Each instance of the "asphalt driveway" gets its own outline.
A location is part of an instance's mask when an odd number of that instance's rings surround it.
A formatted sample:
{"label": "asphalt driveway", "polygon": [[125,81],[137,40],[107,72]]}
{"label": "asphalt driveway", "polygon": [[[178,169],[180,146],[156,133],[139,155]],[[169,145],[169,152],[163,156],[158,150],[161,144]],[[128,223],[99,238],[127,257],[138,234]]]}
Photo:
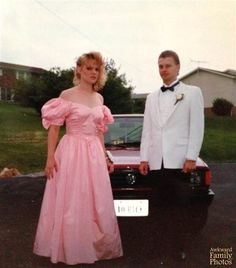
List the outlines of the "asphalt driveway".
{"label": "asphalt driveway", "polygon": [[[175,241],[167,241],[166,254],[164,261],[159,253],[156,224],[161,215],[153,213],[150,217],[136,218],[118,218],[119,222],[125,256],[119,259],[107,261],[101,261],[91,265],[77,265],[73,267],[107,267],[111,268],[154,267],[181,268],[232,267],[236,267],[234,262],[236,246],[236,217],[235,213],[236,201],[236,163],[228,164],[210,164],[213,174],[213,181],[212,188],[215,193],[214,199],[212,203],[207,209],[203,210],[199,207],[195,208],[203,212],[204,222],[200,232],[193,233],[189,236],[186,250],[187,258],[183,263],[174,258],[172,252],[174,248]],[[17,178],[5,179],[0,179],[0,268],[10,268],[69,267],[63,264],[52,265],[47,258],[40,257],[32,254],[32,248],[42,197],[45,181],[41,174],[34,176],[25,176]],[[199,219],[193,217],[192,222],[188,223],[194,227],[199,224]]]}

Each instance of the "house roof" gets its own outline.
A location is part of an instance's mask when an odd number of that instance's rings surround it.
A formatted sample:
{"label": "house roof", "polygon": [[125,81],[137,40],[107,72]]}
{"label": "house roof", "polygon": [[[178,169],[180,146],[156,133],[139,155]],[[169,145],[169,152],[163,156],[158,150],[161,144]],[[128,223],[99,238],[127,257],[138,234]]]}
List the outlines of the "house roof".
{"label": "house roof", "polygon": [[45,71],[46,70],[41,68],[35,67],[22,65],[9,63],[5,62],[0,62],[0,68],[14,70],[18,71],[22,71],[34,73],[41,73]]}
{"label": "house roof", "polygon": [[146,99],[146,98],[149,93],[133,93],[131,96],[132,99]]}
{"label": "house roof", "polygon": [[225,72],[225,73],[230,74],[236,76],[236,70],[231,69],[227,69]]}
{"label": "house roof", "polygon": [[227,77],[232,79],[236,79],[236,70],[228,69],[225,71],[219,71],[211,69],[204,68],[198,67],[200,68],[197,68],[190,72],[184,75],[179,79],[182,80],[186,78],[195,73],[200,72],[206,72],[222,76]]}

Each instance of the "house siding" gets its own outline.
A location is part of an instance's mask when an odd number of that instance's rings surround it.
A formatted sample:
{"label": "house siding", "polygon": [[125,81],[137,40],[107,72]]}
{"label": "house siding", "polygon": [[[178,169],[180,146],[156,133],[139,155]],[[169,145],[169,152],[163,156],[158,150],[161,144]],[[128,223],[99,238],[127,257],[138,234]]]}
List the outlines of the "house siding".
{"label": "house siding", "polygon": [[14,101],[14,96],[15,86],[19,78],[25,79],[30,76],[33,75],[40,76],[44,71],[44,69],[33,67],[27,66],[8,63],[4,62],[0,62],[0,71],[1,69],[0,76],[0,100],[7,101]]}
{"label": "house siding", "polygon": [[213,105],[213,101],[217,98],[223,98],[231,102],[234,106],[232,110],[232,115],[236,117],[236,71],[228,69],[224,72],[210,69],[202,68],[198,68],[180,78],[180,81],[185,82],[183,83],[199,86],[202,90],[204,101],[205,113],[208,117],[214,115],[211,109]]}

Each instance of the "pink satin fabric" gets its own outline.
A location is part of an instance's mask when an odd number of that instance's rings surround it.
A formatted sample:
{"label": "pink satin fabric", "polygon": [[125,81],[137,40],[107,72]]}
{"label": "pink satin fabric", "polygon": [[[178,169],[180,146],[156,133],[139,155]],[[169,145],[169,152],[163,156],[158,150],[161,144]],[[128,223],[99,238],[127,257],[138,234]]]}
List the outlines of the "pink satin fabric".
{"label": "pink satin fabric", "polygon": [[51,125],[63,125],[66,121],[66,133],[60,141],[55,153],[55,157],[58,164],[58,171],[54,175],[53,179],[47,180],[33,250],[35,254],[50,257],[53,263],[62,262],[68,264],[89,263],[93,263],[98,260],[116,258],[123,255],[120,235],[114,208],[113,199],[109,176],[102,146],[97,134],[98,131],[105,131],[106,124],[114,122],[109,109],[105,106],[98,106],[91,108],[84,105],[75,103],[58,98],[49,101],[43,106],[42,111],[43,126],[47,129]]}

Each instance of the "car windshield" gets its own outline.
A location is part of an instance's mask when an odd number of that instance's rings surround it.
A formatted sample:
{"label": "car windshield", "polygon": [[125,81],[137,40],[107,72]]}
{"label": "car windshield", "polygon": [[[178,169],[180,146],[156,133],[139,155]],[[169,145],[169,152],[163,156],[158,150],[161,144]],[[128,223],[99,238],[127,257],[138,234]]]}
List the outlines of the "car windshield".
{"label": "car windshield", "polygon": [[117,146],[124,147],[128,145],[139,146],[141,137],[143,121],[143,117],[141,116],[135,116],[131,117],[125,116],[124,117],[118,116],[114,116],[115,121],[112,125],[108,125],[108,130],[105,134],[105,145],[108,146]]}

